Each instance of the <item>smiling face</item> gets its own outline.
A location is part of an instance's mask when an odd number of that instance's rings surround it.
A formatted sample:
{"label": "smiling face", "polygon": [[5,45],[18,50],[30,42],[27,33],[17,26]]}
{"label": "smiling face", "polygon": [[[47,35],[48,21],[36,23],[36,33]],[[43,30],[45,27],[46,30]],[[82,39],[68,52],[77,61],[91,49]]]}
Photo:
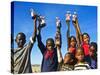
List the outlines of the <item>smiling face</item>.
{"label": "smiling face", "polygon": [[18,33],[17,37],[16,35],[16,40],[15,40],[19,48],[22,48],[24,45],[26,41],[25,38],[26,40],[26,38],[24,33]]}
{"label": "smiling face", "polygon": [[76,50],[76,52],[75,56],[78,61],[79,62],[83,62],[84,60],[84,54],[83,50],[79,48],[79,49]]}
{"label": "smiling face", "polygon": [[90,39],[88,34],[87,33],[83,34],[83,35],[82,39],[83,37],[83,42],[87,43],[88,45],[90,40]]}
{"label": "smiling face", "polygon": [[53,50],[54,48],[54,40],[52,39],[48,39],[46,42],[46,46],[48,50]]}

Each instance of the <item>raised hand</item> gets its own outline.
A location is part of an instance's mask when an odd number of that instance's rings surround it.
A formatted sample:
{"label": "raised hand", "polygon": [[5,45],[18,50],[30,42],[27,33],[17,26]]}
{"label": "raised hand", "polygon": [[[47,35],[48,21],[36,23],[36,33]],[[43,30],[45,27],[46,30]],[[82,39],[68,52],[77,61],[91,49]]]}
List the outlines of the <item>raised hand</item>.
{"label": "raised hand", "polygon": [[57,31],[60,32],[61,30],[61,22],[59,18],[60,17],[56,17],[56,23]]}
{"label": "raised hand", "polygon": [[79,48],[82,43],[82,36],[80,35],[82,35],[78,21],[77,13],[75,11],[74,14],[72,16],[72,22],[76,30],[76,34],[77,44]]}

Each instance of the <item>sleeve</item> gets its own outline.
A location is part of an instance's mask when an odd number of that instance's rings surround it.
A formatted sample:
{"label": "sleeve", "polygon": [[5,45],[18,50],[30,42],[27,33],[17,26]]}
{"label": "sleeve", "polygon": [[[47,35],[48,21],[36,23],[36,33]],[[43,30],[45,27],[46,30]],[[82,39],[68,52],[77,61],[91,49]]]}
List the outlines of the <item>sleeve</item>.
{"label": "sleeve", "polygon": [[32,44],[36,41],[32,39],[32,37],[30,37],[30,41]]}
{"label": "sleeve", "polygon": [[31,37],[30,36],[30,41],[29,42],[26,46],[26,51],[27,49],[30,53],[35,42],[35,40]]}

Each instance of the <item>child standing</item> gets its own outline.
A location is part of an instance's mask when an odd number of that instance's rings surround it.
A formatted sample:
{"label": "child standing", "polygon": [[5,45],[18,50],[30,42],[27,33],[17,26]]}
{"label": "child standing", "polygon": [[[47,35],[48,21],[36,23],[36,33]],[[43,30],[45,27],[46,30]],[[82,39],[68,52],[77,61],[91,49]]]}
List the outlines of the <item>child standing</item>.
{"label": "child standing", "polygon": [[14,49],[11,49],[12,53],[11,52],[12,55],[10,56],[13,56],[11,60],[11,62],[15,63],[10,66],[12,66],[11,69],[12,73],[16,74],[23,73],[32,73],[31,64],[30,57],[32,48],[35,42],[36,36],[36,17],[34,20],[34,31],[33,35],[30,39],[30,42],[26,45],[24,45],[26,41],[26,37],[24,33],[21,32],[17,34],[15,41],[16,41],[18,48]]}
{"label": "child standing", "polygon": [[46,41],[46,46],[42,43],[41,38],[41,29],[42,28],[38,27],[38,31],[37,36],[38,46],[43,56],[41,68],[41,72],[46,72],[57,71],[58,63],[57,50],[55,47],[54,40],[52,38],[48,38]]}
{"label": "child standing", "polygon": [[78,48],[76,51],[75,56],[76,60],[76,64],[74,66],[74,70],[83,70],[90,69],[90,67],[88,63],[86,62],[84,58],[85,58],[84,52],[82,48]]}

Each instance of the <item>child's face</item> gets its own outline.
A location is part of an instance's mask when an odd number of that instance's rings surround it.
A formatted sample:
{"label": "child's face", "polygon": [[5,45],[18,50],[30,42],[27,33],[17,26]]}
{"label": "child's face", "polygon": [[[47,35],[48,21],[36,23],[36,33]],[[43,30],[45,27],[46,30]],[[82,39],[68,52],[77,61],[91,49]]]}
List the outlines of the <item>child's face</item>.
{"label": "child's face", "polygon": [[80,62],[82,62],[84,59],[84,52],[81,50],[77,50],[76,54],[75,55],[76,59]]}
{"label": "child's face", "polygon": [[83,42],[84,42],[88,44],[89,43],[89,39],[88,35],[83,35]]}
{"label": "child's face", "polygon": [[20,34],[18,34],[16,38],[16,42],[18,46],[19,47],[23,47],[23,46],[25,43],[26,42],[25,37],[24,37]]}
{"label": "child's face", "polygon": [[76,42],[74,38],[71,38],[70,42],[70,46],[75,47],[76,46]]}
{"label": "child's face", "polygon": [[64,58],[64,62],[65,64],[70,62],[71,61],[71,57],[68,53]]}
{"label": "child's face", "polygon": [[46,46],[48,50],[53,50],[54,48],[54,43],[53,42],[49,40],[48,42],[47,40],[47,45]]}
{"label": "child's face", "polygon": [[94,56],[95,51],[95,47],[93,46],[91,46],[89,52],[89,54],[91,57]]}

